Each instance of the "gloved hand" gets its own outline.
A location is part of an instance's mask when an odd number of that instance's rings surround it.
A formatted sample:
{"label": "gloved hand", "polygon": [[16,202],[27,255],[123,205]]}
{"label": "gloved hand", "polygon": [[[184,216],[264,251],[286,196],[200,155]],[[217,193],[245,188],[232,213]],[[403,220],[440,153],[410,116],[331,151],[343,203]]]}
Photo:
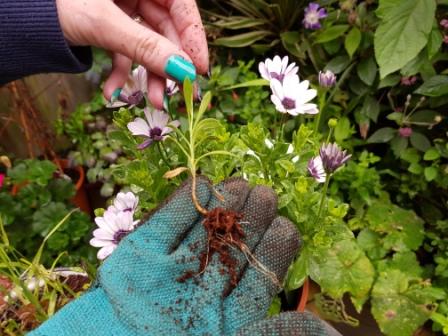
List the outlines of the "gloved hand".
{"label": "gloved hand", "polygon": [[[125,238],[99,269],[96,283],[89,291],[65,307],[30,335],[35,336],[114,335],[118,336],[137,335],[241,335],[292,335],[321,336],[329,334],[325,325],[310,314],[287,313],[268,320],[263,320],[273,297],[279,288],[271,279],[248,263],[243,253],[236,249],[231,253],[238,259],[239,282],[236,287],[228,293],[229,275],[223,269],[217,254],[213,255],[204,272],[182,283],[177,280],[188,271],[198,272],[199,266],[198,255],[207,248],[207,237],[201,218],[191,201],[191,185],[188,181],[182,186],[144,223]],[[215,188],[224,198],[223,202],[218,201],[206,180],[199,178],[197,188],[198,201],[210,210],[218,206],[244,213],[244,218],[241,223],[246,236],[244,241],[257,260],[282,280],[299,246],[298,235],[293,225],[286,218],[276,217],[277,199],[272,189],[261,186],[250,189],[246,181],[239,179],[230,179]]]}

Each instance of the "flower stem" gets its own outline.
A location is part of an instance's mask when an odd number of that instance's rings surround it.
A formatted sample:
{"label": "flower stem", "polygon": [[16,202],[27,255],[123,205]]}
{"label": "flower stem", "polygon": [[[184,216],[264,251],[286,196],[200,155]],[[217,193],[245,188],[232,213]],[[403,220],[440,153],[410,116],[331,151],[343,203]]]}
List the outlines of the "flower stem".
{"label": "flower stem", "polygon": [[170,169],[172,168],[168,160],[167,155],[165,149],[161,143],[159,142],[161,141],[157,141],[157,147],[161,156],[161,157],[164,162]]}
{"label": "flower stem", "polygon": [[326,198],[328,188],[331,176],[332,175],[327,175],[326,178],[324,186],[322,192],[321,201],[320,199],[320,204],[316,219],[316,224],[320,218]]}
{"label": "flower stem", "polygon": [[314,127],[314,132],[316,133],[318,131],[320,124],[321,117],[324,111],[326,104],[326,99],[327,91],[325,91],[321,96],[319,100],[319,112],[316,119],[315,118]]}

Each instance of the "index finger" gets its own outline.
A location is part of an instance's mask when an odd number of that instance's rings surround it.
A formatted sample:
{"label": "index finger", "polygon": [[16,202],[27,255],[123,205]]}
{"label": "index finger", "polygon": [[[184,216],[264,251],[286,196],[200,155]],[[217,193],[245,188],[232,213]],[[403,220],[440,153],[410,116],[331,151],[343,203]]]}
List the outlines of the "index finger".
{"label": "index finger", "polygon": [[195,0],[154,0],[154,1],[167,9],[171,16],[181,41],[182,48],[192,59],[199,73],[204,74],[208,72],[209,66],[209,58],[208,47],[205,32],[197,5]]}

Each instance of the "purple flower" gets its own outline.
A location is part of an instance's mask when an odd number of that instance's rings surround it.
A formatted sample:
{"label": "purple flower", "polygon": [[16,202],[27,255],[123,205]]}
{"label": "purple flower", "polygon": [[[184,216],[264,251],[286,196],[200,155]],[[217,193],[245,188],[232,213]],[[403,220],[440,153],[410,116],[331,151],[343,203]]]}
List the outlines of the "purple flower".
{"label": "purple flower", "polygon": [[312,2],[305,8],[305,13],[304,18],[302,22],[305,28],[308,29],[316,30],[321,28],[320,19],[327,17],[327,13],[325,9],[324,8],[320,8],[319,4]]}
{"label": "purple flower", "polygon": [[263,62],[259,62],[259,70],[261,77],[269,81],[273,79],[277,80],[281,83],[283,83],[285,77],[289,76],[298,77],[297,73],[298,71],[298,67],[294,62],[288,65],[289,60],[287,55],[282,58],[280,58],[277,54],[272,60],[268,58]]}
{"label": "purple flower", "polygon": [[150,111],[149,108],[145,108],[144,111],[147,120],[141,118],[137,118],[132,122],[128,123],[127,127],[131,131],[133,135],[142,136],[146,138],[145,141],[138,146],[139,149],[143,149],[149,146],[155,141],[164,141],[167,135],[173,131],[173,128],[179,127],[180,123],[176,120],[169,123],[169,116],[162,111],[156,110]]}
{"label": "purple flower", "polygon": [[320,86],[324,88],[329,88],[335,85],[336,81],[336,77],[334,73],[332,71],[328,70],[324,72],[320,71],[318,77]]}
{"label": "purple flower", "polygon": [[440,22],[440,24],[444,29],[448,29],[448,19],[442,19]]}
{"label": "purple flower", "polygon": [[347,162],[352,155],[348,155],[346,151],[342,151],[339,146],[335,143],[331,143],[329,144],[323,144],[320,149],[320,157],[322,161],[324,169],[327,174],[330,174]]}
{"label": "purple flower", "polygon": [[138,196],[131,192],[126,192],[128,193],[119,192],[121,193],[118,193],[115,199],[113,204],[108,207],[107,211],[112,213],[117,214],[120,212],[129,212],[134,213],[137,207],[139,200]]}
{"label": "purple flower", "polygon": [[168,96],[172,96],[178,92],[179,91],[179,87],[176,82],[173,81],[169,79],[167,79],[166,82],[166,87],[165,91]]}
{"label": "purple flower", "polygon": [[411,86],[417,81],[417,77],[415,76],[404,76],[400,78],[401,85],[406,86]]}
{"label": "purple flower", "polygon": [[324,183],[326,179],[326,173],[324,169],[322,160],[320,156],[316,156],[309,161],[307,167],[309,172],[311,176],[315,178],[316,181],[320,183]]}
{"label": "purple flower", "polygon": [[408,127],[403,127],[398,129],[398,134],[399,132],[400,137],[407,138],[411,136],[413,132],[412,128]]}
{"label": "purple flower", "polygon": [[147,87],[147,72],[145,68],[140,66],[133,70],[121,92],[119,97],[117,101],[108,104],[107,107],[120,107],[130,105],[130,109],[131,108],[139,104],[143,100],[145,95],[148,92]]}

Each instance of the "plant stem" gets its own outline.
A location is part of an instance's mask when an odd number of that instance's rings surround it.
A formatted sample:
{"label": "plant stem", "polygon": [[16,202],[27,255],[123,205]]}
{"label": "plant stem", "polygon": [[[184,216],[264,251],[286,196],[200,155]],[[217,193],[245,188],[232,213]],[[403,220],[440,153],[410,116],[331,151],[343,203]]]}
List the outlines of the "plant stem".
{"label": "plant stem", "polygon": [[324,111],[326,104],[326,99],[327,91],[325,91],[322,95],[319,100],[319,112],[316,119],[315,118],[314,128],[314,132],[316,133],[318,131],[320,124],[321,117]]}
{"label": "plant stem", "polygon": [[164,147],[163,146],[160,142],[161,141],[157,141],[157,147],[161,156],[161,157],[164,162],[170,169],[172,168],[168,160],[167,155],[167,154]]}
{"label": "plant stem", "polygon": [[302,292],[297,310],[298,312],[303,313],[305,310],[306,305],[308,300],[309,294],[309,281],[308,277],[306,277],[304,283],[303,282]]}
{"label": "plant stem", "polygon": [[[321,201],[320,199],[320,204],[316,219],[316,224],[320,218],[326,198],[326,196],[330,180],[331,176],[332,175],[327,175],[326,179],[322,192]],[[320,225],[319,226],[320,228]]]}

